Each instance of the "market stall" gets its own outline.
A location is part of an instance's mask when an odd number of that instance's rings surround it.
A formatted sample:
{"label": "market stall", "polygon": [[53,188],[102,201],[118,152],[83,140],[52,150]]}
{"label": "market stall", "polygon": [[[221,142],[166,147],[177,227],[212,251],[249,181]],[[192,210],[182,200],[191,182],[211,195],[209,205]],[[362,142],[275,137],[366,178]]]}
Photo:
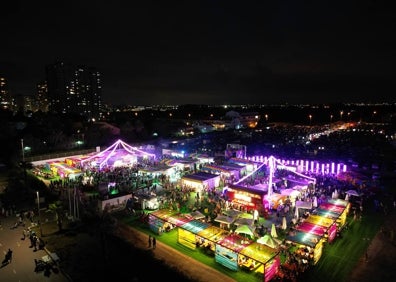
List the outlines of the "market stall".
{"label": "market stall", "polygon": [[83,173],[81,170],[68,165],[64,162],[51,162],[50,164],[49,162],[50,170],[54,173],[52,174],[57,175],[61,177],[62,178],[66,178],[71,180],[83,175]]}
{"label": "market stall", "polygon": [[298,257],[300,257],[304,264],[316,264],[319,260],[322,254],[323,250],[323,243],[325,239],[322,237],[314,234],[296,230],[286,236],[285,240],[286,244],[292,245],[294,246],[293,251]]}
{"label": "market stall", "polygon": [[204,229],[199,232],[198,232],[196,237],[198,245],[204,250],[206,254],[210,255],[214,255],[215,253],[215,246],[217,242],[228,236],[229,236],[230,232],[228,231],[212,225],[211,225]]}
{"label": "market stall", "polygon": [[347,208],[351,205],[350,204],[348,201],[341,199],[328,199],[326,202],[330,204],[336,205],[339,206],[343,206]]}
{"label": "market stall", "polygon": [[220,175],[226,179],[238,180],[242,174],[241,170],[242,171],[243,167],[236,164],[220,165],[208,164],[201,167],[201,171],[202,171],[213,174]]}
{"label": "market stall", "polygon": [[209,224],[201,221],[196,220],[192,220],[178,227],[178,242],[183,245],[191,249],[195,249],[198,244],[199,247],[199,241],[196,236],[199,232],[209,227]]}
{"label": "market stall", "polygon": [[237,234],[233,233],[219,241],[217,243],[215,247],[216,251],[215,252],[215,261],[230,269],[236,271],[239,269],[238,258],[240,251],[253,242],[245,237]]}
{"label": "market stall", "polygon": [[[348,213],[349,215],[351,205],[349,202],[341,199],[329,199],[326,203],[326,204],[333,205],[339,207],[345,207],[339,216],[339,217],[337,221],[339,228],[341,228],[345,225],[347,218]],[[325,205],[324,207],[326,207]]]}
{"label": "market stall", "polygon": [[181,185],[184,187],[191,188],[198,192],[202,195],[203,194],[202,192],[207,190],[208,189],[212,189],[218,187],[220,183],[220,177],[219,175],[203,172],[196,172],[198,173],[189,174],[182,176],[181,181]]}
{"label": "market stall", "polygon": [[336,219],[322,216],[316,214],[312,214],[306,219],[305,219],[304,223],[309,223],[320,226],[324,227],[327,231],[326,236],[323,237],[328,239],[327,240],[328,242],[332,242],[335,238],[337,233],[337,228]]}
{"label": "market stall", "polygon": [[232,163],[240,165],[245,167],[245,170],[247,174],[252,172],[257,169],[257,168],[259,164],[260,163],[256,162],[247,159],[241,158],[231,158],[227,161],[230,163]]}
{"label": "market stall", "polygon": [[220,224],[220,228],[227,230],[229,230],[231,229],[231,225],[234,221],[234,218],[229,216],[219,214],[214,220],[214,221],[219,223]]}
{"label": "market stall", "polygon": [[165,209],[161,209],[163,210],[158,210],[153,212],[149,214],[149,228],[158,234],[160,234],[163,232],[168,232],[172,230],[177,227],[180,227],[191,221],[196,221],[198,226],[198,222],[205,224],[201,221],[194,220],[189,214],[182,214],[178,212]]}
{"label": "market stall", "polygon": [[327,232],[327,228],[323,226],[318,225],[308,222],[304,222],[296,226],[295,229],[300,231],[313,234],[321,237],[325,236],[326,232]]}
{"label": "market stall", "polygon": [[247,187],[239,185],[232,184],[223,188],[223,193],[227,200],[231,203],[232,207],[241,210],[249,211],[253,210],[257,210],[261,212],[265,211],[264,210],[265,198],[267,192],[261,189],[257,189],[256,187]]}
{"label": "market stall", "polygon": [[179,213],[177,211],[173,211],[166,209],[162,209],[153,212],[149,214],[149,219],[148,224],[149,222],[149,228],[159,235],[163,232],[167,232],[171,230],[176,227],[175,226],[174,224],[175,220],[171,218]]}
{"label": "market stall", "polygon": [[156,234],[159,235],[162,233],[165,223],[165,221],[151,214],[150,213],[148,219],[149,229],[152,231]]}
{"label": "market stall", "polygon": [[238,259],[238,263],[240,268],[255,272],[264,275],[264,281],[269,281],[275,276],[278,271],[280,264],[279,250],[278,250],[257,242],[252,243],[240,251]]}

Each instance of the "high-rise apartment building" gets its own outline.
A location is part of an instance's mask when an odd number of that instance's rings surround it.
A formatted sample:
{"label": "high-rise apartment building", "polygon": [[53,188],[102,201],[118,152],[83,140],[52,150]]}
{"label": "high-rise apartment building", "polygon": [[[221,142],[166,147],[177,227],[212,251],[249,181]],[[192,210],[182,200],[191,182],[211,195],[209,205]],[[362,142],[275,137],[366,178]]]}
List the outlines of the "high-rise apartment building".
{"label": "high-rise apartment building", "polygon": [[8,88],[7,81],[5,77],[0,77],[0,105],[1,109],[12,110],[10,111],[14,110],[14,103],[13,99],[8,90]]}
{"label": "high-rise apartment building", "polygon": [[95,68],[83,66],[75,66],[61,62],[46,66],[46,75],[48,91],[49,109],[50,112],[61,113],[71,113],[85,116],[89,119],[96,119],[100,118],[101,110],[101,75]]}
{"label": "high-rise apartment building", "polygon": [[48,110],[48,103],[49,105],[48,96],[48,89],[46,81],[38,83],[37,82],[36,89],[36,109],[41,111],[43,112],[47,112]]}

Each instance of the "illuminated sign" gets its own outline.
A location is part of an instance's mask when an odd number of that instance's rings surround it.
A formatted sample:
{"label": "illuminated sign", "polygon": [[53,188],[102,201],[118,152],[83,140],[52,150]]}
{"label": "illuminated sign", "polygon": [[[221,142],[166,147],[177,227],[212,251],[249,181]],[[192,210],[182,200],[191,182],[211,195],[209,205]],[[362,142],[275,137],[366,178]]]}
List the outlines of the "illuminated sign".
{"label": "illuminated sign", "polygon": [[251,200],[251,197],[241,194],[235,193],[234,198],[238,200],[243,200],[241,201],[249,202],[250,204]]}

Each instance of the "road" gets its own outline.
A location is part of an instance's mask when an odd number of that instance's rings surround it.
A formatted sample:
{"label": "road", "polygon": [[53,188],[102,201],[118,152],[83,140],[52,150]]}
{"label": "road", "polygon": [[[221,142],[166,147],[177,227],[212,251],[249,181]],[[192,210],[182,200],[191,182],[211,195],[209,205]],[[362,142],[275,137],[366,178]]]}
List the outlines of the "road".
{"label": "road", "polygon": [[[44,272],[35,273],[35,263],[34,259],[41,259],[48,254],[45,250],[40,250],[34,251],[34,248],[30,248],[30,242],[29,237],[22,241],[23,227],[21,226],[11,230],[11,228],[17,220],[17,216],[13,215],[6,218],[4,217],[0,217],[1,226],[0,229],[0,250],[1,260],[2,262],[9,247],[13,252],[13,258],[11,263],[9,264],[2,265],[0,269],[0,281],[15,282],[33,281],[38,282],[44,281],[49,282],[63,282],[70,281],[59,271],[55,272],[51,271],[49,275],[45,277]],[[26,228],[29,226],[26,223]]]}

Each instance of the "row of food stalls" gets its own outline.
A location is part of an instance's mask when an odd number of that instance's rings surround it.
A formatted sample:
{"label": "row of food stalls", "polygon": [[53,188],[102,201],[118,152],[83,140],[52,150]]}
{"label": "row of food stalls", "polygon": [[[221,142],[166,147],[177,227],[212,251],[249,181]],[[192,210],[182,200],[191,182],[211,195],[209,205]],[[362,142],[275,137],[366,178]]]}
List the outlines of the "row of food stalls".
{"label": "row of food stalls", "polygon": [[181,214],[175,211],[165,210],[158,210],[149,214],[149,228],[154,232],[159,235],[172,229],[177,228],[177,242],[193,250],[200,249],[204,251],[207,255],[213,256],[216,262],[234,271],[243,269],[251,271],[263,276],[263,281],[270,281],[276,274],[280,265],[280,250],[276,247],[270,247],[265,244],[257,242],[241,233],[232,232],[200,220],[204,216],[200,213],[192,214]]}
{"label": "row of food stalls", "polygon": [[52,161],[54,162],[50,162],[43,165],[43,169],[51,171],[53,175],[57,175],[62,178],[72,180],[84,174],[81,170],[70,165],[65,161],[66,162],[60,161]]}
{"label": "row of food stalls", "polygon": [[312,210],[308,217],[300,220],[295,226],[293,230],[289,232],[285,239],[285,243],[293,246],[293,252],[295,253],[306,262],[312,261],[314,265],[318,262],[322,254],[324,243],[329,243],[333,242],[337,234],[344,226],[346,224],[347,216],[350,210],[350,202],[340,199],[329,199]]}
{"label": "row of food stalls", "polygon": [[[158,210],[149,214],[149,228],[158,235],[177,228],[177,242],[193,250],[200,249],[214,257],[215,261],[234,271],[244,269],[263,275],[265,281],[270,281],[276,274],[280,265],[280,242],[271,245],[263,243],[264,236],[256,240],[254,236],[244,236],[249,233],[253,235],[254,229],[253,220],[236,223],[240,218],[229,215],[220,215],[214,220],[220,223],[220,227],[213,225],[202,220],[205,216],[198,211],[188,214],[182,214],[176,211],[164,210]],[[285,237],[283,243],[285,247],[302,259],[305,264],[316,264],[321,258],[325,244],[333,242],[339,230],[345,225],[350,206],[349,202],[341,199],[330,199],[311,210],[311,214],[305,218],[301,218],[291,231]],[[234,231],[226,227],[235,223],[237,227]],[[247,231],[237,232],[241,228],[252,227]]]}

